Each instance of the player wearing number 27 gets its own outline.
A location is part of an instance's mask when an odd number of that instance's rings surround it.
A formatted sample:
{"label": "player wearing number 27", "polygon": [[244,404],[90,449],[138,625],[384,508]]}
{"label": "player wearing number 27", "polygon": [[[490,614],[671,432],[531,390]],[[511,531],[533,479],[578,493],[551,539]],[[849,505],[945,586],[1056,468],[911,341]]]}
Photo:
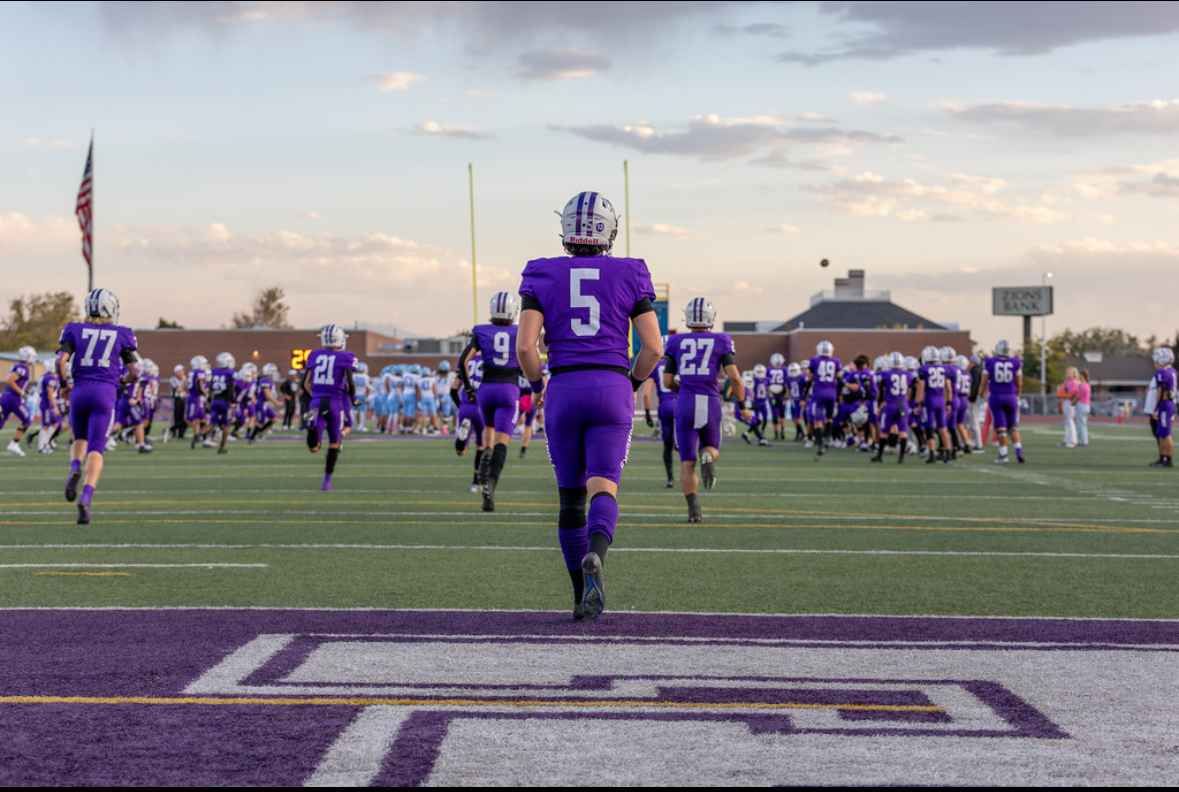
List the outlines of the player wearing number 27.
{"label": "player wearing number 27", "polygon": [[[135,335],[131,329],[118,325],[119,303],[116,296],[107,289],[96,289],[87,296],[85,302],[85,321],[68,323],[62,331],[56,365],[62,384],[73,382],[70,397],[70,422],[74,439],[70,451],[70,472],[65,489],[66,501],[78,501],[78,524],[89,524],[91,515],[91,500],[103,468],[103,455],[107,442],[107,434],[112,424],[121,369],[120,362],[126,365],[127,374],[121,378],[128,384],[140,378],[140,363]],[[85,477],[82,495],[78,498],[78,486],[85,463]]]}
{"label": "player wearing number 27", "polygon": [[[545,414],[547,443],[559,490],[558,538],[574,590],[574,619],[596,618],[604,609],[603,562],[612,540],[619,513],[617,494],[633,426],[634,392],[647,378],[662,355],[662,339],[653,306],[655,294],[645,261],[609,255],[617,229],[617,216],[611,203],[597,192],[586,191],[574,196],[561,212],[562,238],[568,257],[534,259],[526,264],[520,289],[522,308],[517,350],[521,369]],[[550,381],[544,383],[538,346],[542,328],[549,357]],[[642,346],[631,366],[629,325],[632,321]]]}

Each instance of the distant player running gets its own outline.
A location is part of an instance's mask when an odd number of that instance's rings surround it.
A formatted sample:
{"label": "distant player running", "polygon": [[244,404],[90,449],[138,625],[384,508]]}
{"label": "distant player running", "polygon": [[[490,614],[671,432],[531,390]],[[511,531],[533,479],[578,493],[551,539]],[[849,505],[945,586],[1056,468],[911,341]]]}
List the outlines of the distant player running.
{"label": "distant player running", "polygon": [[310,398],[311,423],[308,429],[307,444],[312,454],[320,450],[325,429],[329,444],[321,490],[330,492],[334,489],[331,482],[340,451],[345,423],[351,408],[358,402],[353,378],[357,363],[355,355],[345,350],[347,336],[341,326],[327,325],[321,331],[320,338],[323,349],[313,351],[307,358],[306,369],[308,373],[304,386]]}

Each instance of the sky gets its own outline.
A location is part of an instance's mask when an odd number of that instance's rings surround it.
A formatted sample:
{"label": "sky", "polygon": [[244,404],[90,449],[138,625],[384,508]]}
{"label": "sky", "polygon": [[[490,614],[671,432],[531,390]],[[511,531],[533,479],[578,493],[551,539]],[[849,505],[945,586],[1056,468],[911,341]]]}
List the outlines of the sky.
{"label": "sky", "polygon": [[933,321],[956,323],[984,348],[1021,333],[1021,319],[992,316],[992,287],[1051,284],[1056,312],[1045,321],[1048,334],[1101,326],[1172,338],[1179,326],[1172,309],[1179,285],[1179,3],[632,2],[626,3],[313,2],[0,3],[0,308],[19,295],[68,289],[82,298],[88,282],[73,205],[94,130],[95,284],[117,292],[125,324],[153,328],[161,317],[195,329],[224,326],[264,288],[282,286],[297,327],[334,323],[429,336],[447,336],[473,324],[471,182],[479,322],[494,291],[515,289],[528,259],[561,254],[557,211],[579,190],[600,190],[626,217],[613,253],[645,258],[656,283],[669,284],[673,326],[696,295],[713,300],[720,321],[785,321],[850,269],[865,269],[868,288]]}

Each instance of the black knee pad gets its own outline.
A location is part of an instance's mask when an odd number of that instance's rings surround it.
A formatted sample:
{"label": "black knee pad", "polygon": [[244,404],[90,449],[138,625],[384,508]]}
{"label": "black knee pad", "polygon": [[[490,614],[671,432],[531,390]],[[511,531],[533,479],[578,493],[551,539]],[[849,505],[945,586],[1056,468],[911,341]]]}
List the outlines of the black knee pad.
{"label": "black knee pad", "polygon": [[583,527],[587,521],[586,512],[587,494],[587,487],[580,487],[568,488],[562,487],[558,488],[560,505],[559,510],[558,525],[559,529],[577,529]]}

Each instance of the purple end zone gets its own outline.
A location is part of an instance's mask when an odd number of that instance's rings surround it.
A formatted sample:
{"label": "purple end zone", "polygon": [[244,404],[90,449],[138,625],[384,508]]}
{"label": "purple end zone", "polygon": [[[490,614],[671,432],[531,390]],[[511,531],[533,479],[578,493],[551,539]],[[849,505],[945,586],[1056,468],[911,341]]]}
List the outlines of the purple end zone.
{"label": "purple end zone", "polygon": [[[243,680],[244,684],[277,684],[319,645],[314,636],[346,636],[349,641],[381,640],[451,642],[459,653],[465,644],[483,642],[558,643],[589,636],[624,643],[629,639],[659,639],[659,643],[723,641],[729,646],[777,641],[807,647],[937,649],[1132,650],[1170,652],[1179,644],[1179,623],[1158,621],[768,616],[612,613],[598,623],[573,623],[565,612],[190,610],[12,610],[0,612],[0,697],[181,698],[187,687],[231,654],[264,633],[297,636]],[[363,706],[283,706],[48,702],[0,703],[0,785],[181,785],[301,785]],[[916,686],[957,685],[990,708],[1005,727],[989,736],[1065,739],[1069,736],[1014,692],[987,680],[796,680],[784,677],[749,678],[799,702],[922,706],[930,701]],[[574,718],[576,713],[535,714],[416,710],[397,733],[397,763],[383,766],[374,783],[415,784],[426,780],[448,727],[456,718]],[[896,734],[918,734],[919,727],[945,723],[945,713],[846,710],[837,713],[844,726],[826,733],[856,734],[878,726]],[[718,697],[718,687],[649,677],[658,687],[658,700],[692,701]],[[788,714],[741,716],[753,733],[800,733]],[[555,699],[571,690],[606,691],[622,677],[576,676],[551,694]],[[772,695],[735,684],[719,690],[726,699],[754,703]],[[733,718],[709,713],[695,715],[666,711],[641,716],[655,720]],[[840,683],[838,696],[819,688],[825,682]],[[430,685],[419,685],[421,699],[431,696]],[[542,685],[529,694],[548,697]],[[607,712],[598,717],[636,717]]]}

